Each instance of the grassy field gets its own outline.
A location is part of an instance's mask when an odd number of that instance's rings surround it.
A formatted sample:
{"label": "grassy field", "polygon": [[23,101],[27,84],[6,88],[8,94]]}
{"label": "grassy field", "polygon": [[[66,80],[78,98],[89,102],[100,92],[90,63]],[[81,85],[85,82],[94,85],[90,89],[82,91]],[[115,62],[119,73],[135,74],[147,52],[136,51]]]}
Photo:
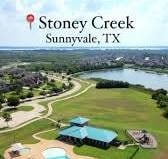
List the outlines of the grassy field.
{"label": "grassy field", "polygon": [[[48,90],[52,88],[49,84],[46,83],[42,85],[41,84],[40,89]],[[57,86],[59,88],[61,88],[63,83],[59,81],[55,81],[54,83],[56,87]]]}
{"label": "grassy field", "polygon": [[58,135],[59,130],[54,130],[44,133],[38,135],[39,137],[49,140],[55,140],[58,136],[59,138],[59,133]]}
{"label": "grassy field", "polygon": [[[22,128],[15,131],[14,131],[7,133],[0,134],[0,159],[4,152],[13,142],[18,142],[30,144],[28,143],[37,143],[38,141],[33,138],[32,137],[33,134],[38,132],[51,129],[55,127],[53,123],[47,120],[39,120]],[[47,133],[41,134],[39,136],[50,140],[54,139],[53,140],[59,135],[55,132],[57,131],[52,131]],[[88,85],[82,82],[80,82],[81,86],[82,86],[80,90],[72,95],[73,95],[85,89]],[[24,107],[20,107],[19,110],[22,110],[20,109],[27,111],[24,109],[29,109]],[[48,105],[46,104],[50,101],[45,101],[47,102],[41,102],[46,106]],[[15,141],[14,140],[15,137]],[[20,133],[21,132],[23,133]]]}
{"label": "grassy field", "polygon": [[[40,141],[35,140],[32,136],[34,134],[38,132],[43,131],[49,129],[51,129],[55,127],[51,121],[47,120],[40,120],[26,126],[15,131],[10,132],[6,133],[0,134],[0,155],[2,156],[4,152],[12,143],[16,142],[20,142],[24,144],[31,144],[39,142]],[[1,156],[0,158],[1,159]]]}
{"label": "grassy field", "polygon": [[[128,140],[128,137],[126,136],[124,131],[127,129],[145,129],[152,133],[156,138],[159,144],[158,148],[154,150],[148,150],[140,149],[139,153],[136,155],[135,159],[151,159],[156,158],[161,153],[166,153],[168,150],[168,146],[167,142],[168,136],[168,120],[162,117],[162,112],[157,107],[155,103],[151,98],[149,94],[133,89],[106,89],[98,90],[93,88],[84,94],[76,98],[71,99],[67,101],[58,102],[53,105],[54,113],[50,116],[54,119],[61,119],[66,122],[71,118],[75,116],[79,115],[87,117],[91,119],[90,124],[108,129],[117,131],[119,134],[119,139],[124,140]],[[124,159],[128,156],[134,151],[134,147],[127,149],[123,151],[115,148],[111,148],[107,151],[92,147],[86,146],[79,147],[81,148],[75,147],[74,151],[79,154],[93,156],[102,159],[110,159],[113,157],[116,159]]]}
{"label": "grassy field", "polygon": [[[70,99],[66,101],[61,101],[53,104],[53,112],[50,117],[54,119],[61,119],[65,122],[68,122],[69,119],[75,116],[82,116],[87,117],[91,119],[90,124],[118,132],[120,141],[131,140],[125,134],[125,129],[145,129],[152,133],[156,138],[158,142],[159,146],[157,149],[150,150],[146,150],[141,148],[137,154],[134,159],[160,159],[158,156],[163,153],[167,155],[168,149],[167,139],[168,137],[168,120],[162,117],[162,113],[160,109],[156,107],[155,101],[152,100],[150,95],[146,92],[142,92],[133,88],[127,89],[103,89],[99,90],[92,87],[90,90],[83,94],[77,97]],[[39,142],[32,138],[32,134],[45,130],[48,130],[54,128],[54,126],[50,121],[46,120],[41,120],[35,122],[20,129],[9,133],[0,134],[0,154],[2,155],[5,149],[10,146],[10,144],[14,142],[14,135],[16,142],[29,143],[34,143]],[[109,159],[113,158],[118,159],[126,159],[130,157],[137,147],[130,147],[125,150],[119,150],[114,147],[112,147],[106,150],[85,145],[83,146],[74,148],[74,152],[81,155],[91,156],[95,157],[99,159]],[[51,131],[46,133],[38,135],[41,137],[49,140],[53,140],[59,135],[55,131]],[[84,90],[88,85],[83,83],[80,91]],[[44,105],[48,105],[45,101]]]}

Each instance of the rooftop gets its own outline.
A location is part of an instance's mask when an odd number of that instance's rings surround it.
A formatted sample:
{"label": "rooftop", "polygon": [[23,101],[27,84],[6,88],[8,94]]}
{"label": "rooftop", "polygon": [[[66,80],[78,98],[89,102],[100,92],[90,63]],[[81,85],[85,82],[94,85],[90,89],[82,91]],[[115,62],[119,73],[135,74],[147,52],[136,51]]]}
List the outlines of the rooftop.
{"label": "rooftop", "polygon": [[74,117],[76,118],[72,118],[69,122],[71,123],[80,124],[80,125],[84,124],[90,120],[88,118],[78,117]]}
{"label": "rooftop", "polygon": [[59,134],[62,135],[73,137],[77,138],[82,139],[86,138],[95,140],[109,143],[110,142],[118,136],[114,131],[111,131],[103,129],[93,127],[89,126],[80,127],[76,126],[71,126],[73,127],[70,127],[66,129],[61,131]]}

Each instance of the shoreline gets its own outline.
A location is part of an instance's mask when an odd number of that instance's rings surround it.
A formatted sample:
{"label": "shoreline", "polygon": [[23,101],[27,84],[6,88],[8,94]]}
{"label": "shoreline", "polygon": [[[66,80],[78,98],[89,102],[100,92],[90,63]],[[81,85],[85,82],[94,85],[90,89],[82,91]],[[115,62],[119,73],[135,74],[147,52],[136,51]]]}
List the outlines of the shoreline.
{"label": "shoreline", "polygon": [[108,70],[106,71],[110,70],[121,69],[132,69],[136,71],[137,70],[143,71],[147,73],[150,73],[162,75],[168,75],[168,69],[167,67],[167,72],[165,71],[166,72],[157,71],[156,69],[161,69],[159,68],[154,68],[154,69],[145,67],[130,66],[122,66],[124,67],[111,68],[107,68],[99,69],[95,70],[97,69],[93,70],[83,71],[72,74],[69,75],[74,76],[80,77],[79,76],[85,73],[94,72],[105,71]]}
{"label": "shoreline", "polygon": [[[164,74],[168,75],[168,68],[166,68],[166,70],[160,68],[156,68],[144,67],[135,66],[131,66],[126,68],[131,68],[136,70],[140,70],[144,71],[148,73],[149,71],[149,73],[153,73],[162,74],[160,75]],[[157,71],[157,69],[158,69],[158,70]]]}
{"label": "shoreline", "polygon": [[93,70],[83,71],[72,74],[71,75],[71,76],[75,76],[79,77],[81,75],[85,73],[94,72],[104,71],[108,70],[106,71],[110,70],[123,69],[132,69],[136,71],[137,70],[143,71],[147,73],[150,73],[162,75],[168,75],[168,70],[167,68],[167,72],[161,72],[154,70],[156,69],[144,68],[145,67],[142,68],[134,66],[122,66],[124,67],[112,68],[108,68]]}
{"label": "shoreline", "polygon": [[[106,71],[111,71],[111,72],[119,70],[129,70],[129,69],[134,71],[138,71],[136,72],[140,71],[145,72],[145,73],[151,75],[152,73],[155,77],[155,75],[162,76],[166,76],[167,79],[168,74],[164,73],[158,73],[154,71],[150,70],[152,71],[149,71],[141,69],[130,67],[122,67],[124,68],[119,68],[105,69],[93,70],[89,71],[85,71],[77,73],[73,76],[75,76],[79,78],[87,80],[96,78],[97,77],[86,77],[85,79],[85,75],[87,76],[87,72],[89,75],[89,73],[93,73]],[[161,88],[166,90],[168,89],[164,87],[166,86],[161,86],[160,88],[150,87],[141,83],[142,82],[135,84],[137,83],[131,83],[128,81],[126,81],[122,79],[118,80],[120,81],[127,82],[134,87],[143,89],[148,90],[155,91],[153,90],[161,89]],[[104,77],[100,77],[100,79],[109,80],[111,80]],[[84,77],[81,77],[82,76]],[[99,77],[98,78],[99,80]]]}

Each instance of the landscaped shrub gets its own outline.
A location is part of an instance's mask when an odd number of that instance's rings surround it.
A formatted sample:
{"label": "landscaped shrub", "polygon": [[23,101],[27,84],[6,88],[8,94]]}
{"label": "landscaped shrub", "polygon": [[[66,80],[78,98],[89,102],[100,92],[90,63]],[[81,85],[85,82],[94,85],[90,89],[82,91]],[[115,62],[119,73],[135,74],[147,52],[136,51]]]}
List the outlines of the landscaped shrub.
{"label": "landscaped shrub", "polygon": [[26,99],[26,95],[22,93],[19,97],[21,98],[19,99]]}
{"label": "landscaped shrub", "polygon": [[61,91],[60,89],[55,86],[51,88],[51,91],[55,93],[57,93]]}
{"label": "landscaped shrub", "polygon": [[26,97],[28,98],[32,98],[34,96],[33,91],[32,93],[31,91],[27,93]]}
{"label": "landscaped shrub", "polygon": [[3,94],[0,94],[0,103],[4,103],[5,101],[5,96],[4,98]]}
{"label": "landscaped shrub", "polygon": [[50,82],[55,83],[55,80],[53,79],[52,78]]}
{"label": "landscaped shrub", "polygon": [[47,92],[46,91],[42,91],[38,94],[40,95],[44,95],[43,96],[47,94]]}
{"label": "landscaped shrub", "polygon": [[18,96],[11,96],[7,98],[7,100],[8,106],[15,106],[19,105],[19,100]]}

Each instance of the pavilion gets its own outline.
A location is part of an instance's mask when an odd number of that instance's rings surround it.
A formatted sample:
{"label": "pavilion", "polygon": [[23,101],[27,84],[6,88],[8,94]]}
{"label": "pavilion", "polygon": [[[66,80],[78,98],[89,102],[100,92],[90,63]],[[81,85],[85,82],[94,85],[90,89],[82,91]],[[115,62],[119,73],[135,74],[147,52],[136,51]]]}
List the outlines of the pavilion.
{"label": "pavilion", "polygon": [[117,136],[118,136],[116,132],[90,126],[88,124],[89,119],[81,117],[76,117],[70,120],[70,127],[67,128],[62,130],[59,132],[60,136],[60,138],[66,141],[71,141],[74,143],[81,144],[85,143],[87,144],[94,145],[102,147],[109,147],[113,140],[117,138]]}

